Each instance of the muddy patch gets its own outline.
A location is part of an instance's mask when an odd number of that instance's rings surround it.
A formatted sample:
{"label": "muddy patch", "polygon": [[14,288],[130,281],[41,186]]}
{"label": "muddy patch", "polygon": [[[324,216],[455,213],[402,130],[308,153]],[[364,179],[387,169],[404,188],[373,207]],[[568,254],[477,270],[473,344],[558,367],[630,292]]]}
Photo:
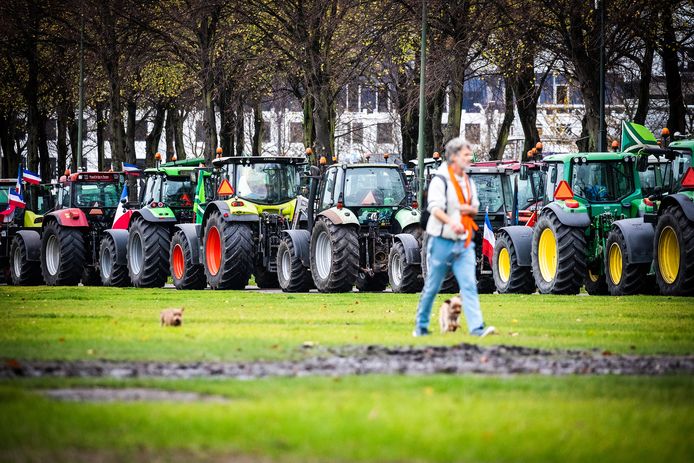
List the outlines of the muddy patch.
{"label": "muddy patch", "polygon": [[63,388],[61,389],[50,389],[39,391],[44,395],[54,400],[73,402],[144,402],[148,401],[163,402],[173,402],[177,403],[186,402],[224,402],[229,401],[223,397],[219,396],[204,395],[192,392],[160,390],[161,389],[137,388]]}
{"label": "muddy patch", "polygon": [[417,347],[353,346],[337,348],[313,348],[315,355],[299,361],[215,362],[193,362],[187,363],[165,362],[72,361],[29,361],[5,360],[0,368],[0,377],[99,377],[122,378],[223,378],[252,379],[265,377],[330,376],[376,374],[424,375],[429,374],[486,374],[503,375],[526,374],[558,375],[654,375],[694,373],[694,356],[644,356],[614,355],[610,352],[558,350],[553,351],[511,346],[498,346],[484,347],[467,343],[454,346]]}

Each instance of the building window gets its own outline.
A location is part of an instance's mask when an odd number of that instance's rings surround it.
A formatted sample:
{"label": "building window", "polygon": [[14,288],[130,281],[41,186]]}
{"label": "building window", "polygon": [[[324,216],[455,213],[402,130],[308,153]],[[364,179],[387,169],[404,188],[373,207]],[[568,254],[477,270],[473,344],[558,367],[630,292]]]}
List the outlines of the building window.
{"label": "building window", "polygon": [[378,92],[378,112],[389,112],[389,91],[387,87],[381,87]]}
{"label": "building window", "polygon": [[567,85],[556,85],[556,104],[565,105],[569,104],[569,90]]}
{"label": "building window", "polygon": [[272,125],[271,121],[264,121],[262,133],[262,142],[265,143],[270,143],[272,140],[271,132],[272,130]]}
{"label": "building window", "polygon": [[374,89],[370,87],[362,86],[361,89],[361,109],[362,111],[366,110],[369,114],[370,113],[374,112],[376,108],[376,93]]}
{"label": "building window", "polygon": [[351,136],[352,144],[359,145],[363,143],[363,123],[357,122],[352,122],[351,127]]}
{"label": "building window", "polygon": [[290,143],[303,143],[303,126],[301,122],[290,122]]}
{"label": "building window", "polygon": [[377,123],[377,143],[382,144],[393,144],[393,123]]}
{"label": "building window", "polygon": [[480,124],[465,124],[465,137],[467,141],[473,144],[479,144],[481,139],[480,132]]}
{"label": "building window", "polygon": [[347,111],[352,112],[359,112],[359,86],[356,84],[349,84],[347,92]]}

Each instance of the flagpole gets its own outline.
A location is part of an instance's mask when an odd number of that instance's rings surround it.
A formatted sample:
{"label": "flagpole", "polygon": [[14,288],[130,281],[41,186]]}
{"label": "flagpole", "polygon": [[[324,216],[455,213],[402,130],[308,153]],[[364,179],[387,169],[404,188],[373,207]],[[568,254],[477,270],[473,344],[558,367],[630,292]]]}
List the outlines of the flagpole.
{"label": "flagpole", "polygon": [[78,132],[77,161],[77,168],[78,172],[83,170],[82,167],[83,141],[83,122],[84,94],[84,48],[83,44],[84,26],[84,18],[82,10],[81,13],[80,44],[80,63],[79,86],[79,107],[78,111],[79,115]]}

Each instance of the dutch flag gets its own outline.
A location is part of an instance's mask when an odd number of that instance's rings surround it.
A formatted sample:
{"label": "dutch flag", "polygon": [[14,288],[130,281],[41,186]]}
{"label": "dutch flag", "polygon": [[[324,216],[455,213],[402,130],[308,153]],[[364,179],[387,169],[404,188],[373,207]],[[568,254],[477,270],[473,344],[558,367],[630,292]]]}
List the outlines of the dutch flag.
{"label": "dutch flag", "polygon": [[122,229],[127,230],[132,213],[132,210],[126,209],[122,201],[124,198],[127,202],[128,194],[128,189],[125,184],[120,198],[122,200],[119,203],[115,214],[112,229]]}
{"label": "dutch flag", "polygon": [[15,189],[11,189],[10,188],[8,197],[9,203],[12,207],[13,206],[21,208],[25,208],[26,205],[24,200],[22,194]]}
{"label": "dutch flag", "polygon": [[491,266],[495,244],[495,238],[492,226],[490,220],[488,216],[488,209],[485,213],[484,231],[483,236],[482,250],[482,254],[487,257],[488,260]]}
{"label": "dutch flag", "polygon": [[22,180],[28,183],[32,184],[37,185],[41,183],[41,177],[37,174],[33,172],[23,168],[22,173]]}
{"label": "dutch flag", "polygon": [[134,164],[124,163],[122,165],[123,167],[123,171],[126,172],[132,172],[136,173],[140,172],[140,170],[138,166]]}

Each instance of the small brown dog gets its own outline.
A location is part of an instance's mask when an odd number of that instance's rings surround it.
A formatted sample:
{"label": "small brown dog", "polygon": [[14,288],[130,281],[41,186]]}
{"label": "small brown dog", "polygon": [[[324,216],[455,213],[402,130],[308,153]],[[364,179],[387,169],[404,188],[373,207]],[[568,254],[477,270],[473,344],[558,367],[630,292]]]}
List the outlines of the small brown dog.
{"label": "small brown dog", "polygon": [[184,308],[178,309],[166,309],[161,312],[161,326],[181,326],[183,321],[182,319]]}
{"label": "small brown dog", "polygon": [[460,297],[456,296],[448,300],[444,301],[440,308],[440,316],[439,318],[441,333],[450,332],[455,332],[459,327],[460,329],[459,318],[461,313],[462,305]]}

